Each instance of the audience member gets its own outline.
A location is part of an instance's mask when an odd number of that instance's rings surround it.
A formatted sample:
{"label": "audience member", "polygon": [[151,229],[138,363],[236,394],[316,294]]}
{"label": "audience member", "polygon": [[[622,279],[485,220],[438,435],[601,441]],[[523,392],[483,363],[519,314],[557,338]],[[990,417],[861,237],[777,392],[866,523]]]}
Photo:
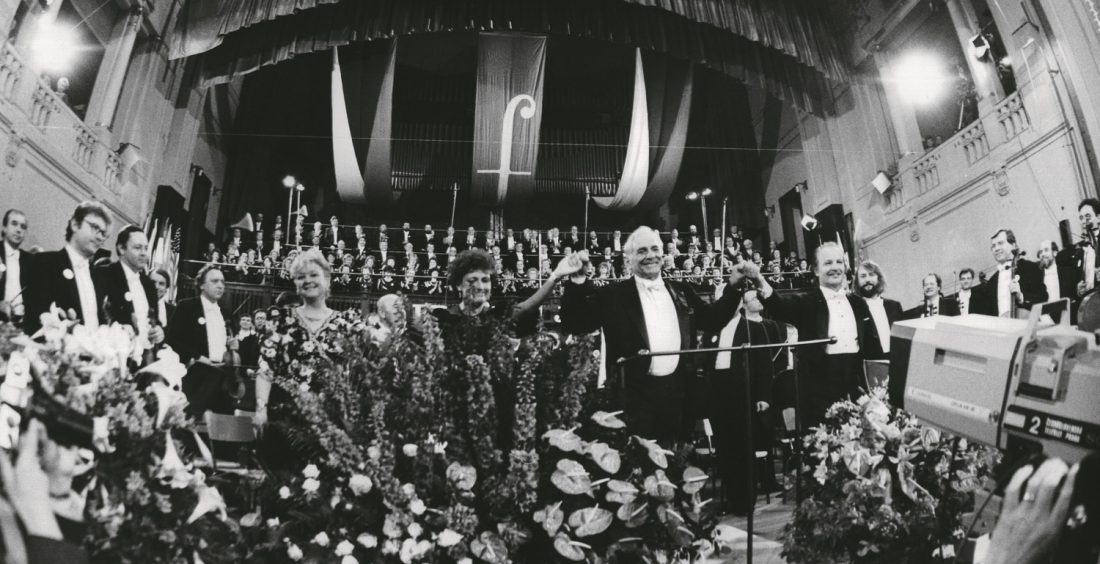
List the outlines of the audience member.
{"label": "audience member", "polygon": [[860,295],[866,302],[871,315],[872,325],[878,336],[877,342],[879,346],[879,350],[872,350],[868,347],[865,354],[865,359],[880,360],[889,359],[891,328],[894,322],[903,318],[902,306],[899,302],[883,297],[886,286],[886,277],[881,268],[875,261],[867,260],[861,263],[857,269],[857,288]]}
{"label": "audience member", "polygon": [[148,242],[145,234],[140,228],[130,225],[119,231],[116,241],[117,262],[95,270],[94,275],[101,278],[99,284],[106,298],[104,309],[107,320],[132,327],[139,337],[146,339],[152,346],[164,341],[164,331],[155,308],[158,300],[155,284],[143,271],[148,263]]}
{"label": "audience member", "polygon": [[24,302],[24,293],[30,281],[29,263],[31,256],[21,249],[28,229],[28,222],[25,214],[19,209],[10,209],[5,212],[0,230],[0,310],[17,323],[21,324],[25,313]]}
{"label": "audience member", "polygon": [[978,287],[973,298],[972,312],[1004,317],[1016,317],[1020,311],[1029,309],[1031,305],[1046,301],[1047,295],[1041,270],[1037,264],[1021,258],[1014,233],[1007,229],[1000,229],[991,238],[991,251],[998,266],[988,282]]}

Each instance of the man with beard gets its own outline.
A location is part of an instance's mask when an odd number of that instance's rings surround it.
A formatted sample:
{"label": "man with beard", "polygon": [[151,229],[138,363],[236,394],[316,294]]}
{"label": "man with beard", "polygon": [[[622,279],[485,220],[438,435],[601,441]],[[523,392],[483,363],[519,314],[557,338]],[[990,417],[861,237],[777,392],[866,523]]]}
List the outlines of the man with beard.
{"label": "man with beard", "polygon": [[996,270],[986,283],[977,288],[972,312],[987,315],[1005,317],[1015,317],[1035,304],[1045,302],[1047,297],[1047,292],[1043,282],[1042,273],[1037,264],[1021,258],[1014,233],[1007,229],[1000,229],[991,238],[991,251],[998,265]]}
{"label": "man with beard", "polygon": [[882,297],[886,286],[886,278],[880,266],[872,260],[866,260],[857,267],[857,284],[859,293],[867,304],[874,326],[877,337],[878,350],[873,350],[870,341],[866,351],[865,358],[871,360],[883,360],[888,359],[890,348],[890,338],[891,328],[894,322],[902,318],[903,312],[900,302]]}
{"label": "man with beard", "polygon": [[905,318],[909,319],[938,316],[956,316],[960,314],[957,304],[954,300],[942,296],[942,280],[938,274],[931,273],[922,278],[922,291],[923,299],[920,305],[908,311]]}
{"label": "man with beard", "polygon": [[1083,297],[1094,290],[1100,282],[1100,253],[1097,252],[1100,247],[1100,206],[1100,200],[1093,198],[1086,198],[1078,205],[1078,212],[1081,225],[1081,241],[1062,253],[1070,256],[1064,261],[1072,265],[1075,273],[1076,287],[1076,297]]}
{"label": "man with beard", "polygon": [[[624,268],[632,273],[634,278],[598,287],[586,275],[587,252],[575,253],[560,262],[556,271],[569,276],[570,282],[565,287],[560,313],[563,328],[570,333],[585,334],[603,329],[606,346],[606,359],[634,356],[639,350],[674,351],[694,348],[698,330],[719,331],[733,316],[741,299],[740,289],[728,291],[718,300],[708,304],[699,298],[689,284],[662,278],[664,256],[661,238],[655,230],[643,226],[632,232],[624,246]],[[671,355],[636,359],[626,364],[621,383],[625,410],[632,433],[658,440],[667,446],[688,437],[695,421],[697,406],[691,403],[688,388],[696,373],[691,358]],[[730,288],[736,288],[742,277],[739,270],[730,275]],[[609,372],[619,372],[609,365]]]}
{"label": "man with beard", "polygon": [[821,423],[826,410],[836,401],[858,393],[862,385],[863,361],[867,354],[878,352],[881,348],[877,331],[872,324],[870,310],[862,297],[844,293],[847,265],[842,247],[833,242],[825,242],[815,249],[815,267],[819,283],[817,288],[780,294],[774,291],[754,263],[743,263],[740,267],[746,277],[755,282],[764,298],[765,309],[775,320],[793,324],[802,340],[835,339],[834,343],[803,347],[796,354],[798,359],[799,411],[803,430]]}

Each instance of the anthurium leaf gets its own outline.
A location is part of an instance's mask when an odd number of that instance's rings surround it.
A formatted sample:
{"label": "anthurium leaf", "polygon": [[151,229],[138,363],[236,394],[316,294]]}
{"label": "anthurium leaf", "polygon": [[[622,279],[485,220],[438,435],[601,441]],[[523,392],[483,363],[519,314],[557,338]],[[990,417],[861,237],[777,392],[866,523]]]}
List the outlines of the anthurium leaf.
{"label": "anthurium leaf", "polygon": [[471,541],[470,546],[471,550],[476,557],[491,564],[504,564],[509,561],[507,547],[503,540],[495,533],[491,531],[484,531],[478,538]]}
{"label": "anthurium leaf", "polygon": [[633,438],[647,450],[647,454],[651,461],[660,468],[667,468],[668,463],[667,456],[671,452],[664,449],[655,441],[643,438],[635,435]]}
{"label": "anthurium leaf", "polygon": [[656,499],[664,501],[671,500],[674,496],[675,485],[668,480],[666,474],[661,470],[657,470],[653,475],[646,477],[644,484],[644,488],[647,495]]}
{"label": "anthurium leaf", "polygon": [[597,506],[576,510],[569,517],[569,525],[573,529],[575,534],[579,537],[593,536],[601,533],[607,529],[611,524],[613,519],[613,514],[609,511]]}
{"label": "anthurium leaf", "polygon": [[586,494],[591,495],[591,481],[585,469],[578,462],[568,459],[563,459],[558,461],[557,468],[551,475],[551,481],[557,488],[565,493],[572,495]]}
{"label": "anthurium leaf", "polygon": [[621,458],[619,452],[605,443],[599,442],[589,444],[588,453],[600,468],[609,474],[614,474],[618,472],[621,466]]}
{"label": "anthurium leaf", "polygon": [[579,562],[585,560],[585,553],[583,549],[586,545],[573,541],[565,533],[560,533],[555,536],[553,543],[555,549],[560,555],[569,560]]}
{"label": "anthurium leaf", "polygon": [[550,505],[538,511],[534,515],[534,519],[536,523],[540,523],[546,531],[548,535],[552,536],[556,534],[560,528],[564,520],[564,513],[560,510],[561,502]]}
{"label": "anthurium leaf", "polygon": [[688,494],[693,494],[701,490],[708,477],[703,471],[695,467],[687,467],[683,473],[683,484],[681,489]]}
{"label": "anthurium leaf", "polygon": [[616,517],[620,519],[629,528],[637,527],[645,523],[648,517],[647,509],[648,505],[645,500],[635,499],[620,506],[616,513]]}
{"label": "anthurium leaf", "polygon": [[618,417],[623,411],[610,412],[598,411],[591,416],[591,420],[606,428],[613,429],[621,429],[626,427],[626,424]]}
{"label": "anthurium leaf", "polygon": [[582,452],[582,440],[572,430],[558,429],[551,429],[543,434],[542,438],[547,439],[551,445],[565,452]]}

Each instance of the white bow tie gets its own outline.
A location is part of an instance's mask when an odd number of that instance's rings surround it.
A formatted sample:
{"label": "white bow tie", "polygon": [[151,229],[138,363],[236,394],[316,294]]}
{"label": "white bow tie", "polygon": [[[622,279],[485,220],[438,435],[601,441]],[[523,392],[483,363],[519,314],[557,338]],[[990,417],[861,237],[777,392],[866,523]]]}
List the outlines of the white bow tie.
{"label": "white bow tie", "polygon": [[648,291],[653,292],[658,291],[664,288],[663,281],[658,280],[656,281],[643,281],[642,284],[644,288]]}

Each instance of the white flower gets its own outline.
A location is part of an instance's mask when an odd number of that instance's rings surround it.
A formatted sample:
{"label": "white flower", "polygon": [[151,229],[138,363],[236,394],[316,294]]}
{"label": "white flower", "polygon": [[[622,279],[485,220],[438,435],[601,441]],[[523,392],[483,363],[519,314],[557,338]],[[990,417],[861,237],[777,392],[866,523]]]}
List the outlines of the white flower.
{"label": "white flower", "polygon": [[320,483],[319,481],[313,478],[308,478],[303,482],[302,487],[303,491],[307,493],[315,493],[319,489]]}
{"label": "white flower", "polygon": [[384,544],[382,550],[383,554],[395,554],[399,552],[401,548],[400,542],[395,539],[388,539]]}
{"label": "white flower", "polygon": [[355,557],[350,555],[345,555],[341,560],[341,564],[359,564],[359,561]]}
{"label": "white flower", "polygon": [[446,442],[435,443],[433,446],[433,453],[442,455],[446,453],[446,449],[449,443],[445,441]]}
{"label": "white flower", "polygon": [[274,517],[267,520],[266,523],[267,527],[272,529],[277,527],[280,525],[280,521],[278,517]]}
{"label": "white flower", "polygon": [[408,564],[418,559],[431,549],[431,542],[425,541],[418,542],[412,539],[405,539],[400,548],[400,553],[399,557],[404,564]]}
{"label": "white flower", "polygon": [[402,491],[406,496],[411,497],[415,495],[415,487],[412,483],[407,483],[402,485]]}
{"label": "white flower", "polygon": [[299,384],[299,391],[304,392],[308,392],[310,387],[308,382],[303,382]]}
{"label": "white flower", "polygon": [[409,457],[413,457],[417,456],[418,452],[418,445],[411,443],[409,443],[404,445],[402,450],[405,455]]}
{"label": "white flower", "polygon": [[286,486],[284,486],[279,489],[278,494],[281,499],[287,499],[290,497],[291,493],[290,489]]}
{"label": "white flower", "polygon": [[376,446],[373,445],[368,447],[367,454],[369,459],[375,461],[379,460],[381,456],[381,450]]}
{"label": "white flower", "polygon": [[362,495],[370,492],[373,488],[373,484],[370,478],[362,474],[353,474],[349,479],[348,485],[349,487],[355,495]]}
{"label": "white flower", "polygon": [[456,564],[473,564],[473,562],[471,558],[467,557],[463,557],[456,562]]}
{"label": "white flower", "polygon": [[816,468],[814,473],[814,477],[820,484],[824,485],[825,482],[828,475],[828,469],[824,460],[823,459]]}
{"label": "white flower", "polygon": [[454,546],[463,539],[462,535],[450,529],[445,529],[440,532],[437,539],[437,543],[442,547],[447,547]]}
{"label": "white flower", "polygon": [[322,531],[317,534],[311,541],[311,542],[320,546],[325,547],[329,545],[330,539],[326,532]]}
{"label": "white flower", "polygon": [[338,556],[344,556],[349,555],[353,553],[355,547],[350,541],[346,540],[342,540],[336,547],[334,552]]}
{"label": "white flower", "polygon": [[303,469],[302,473],[304,477],[309,478],[315,478],[319,477],[320,473],[318,467],[313,464],[309,464]]}
{"label": "white flower", "polygon": [[287,549],[287,556],[292,560],[297,561],[302,559],[304,555],[302,550],[298,546],[294,544],[290,544]]}
{"label": "white flower", "polygon": [[362,533],[356,539],[359,544],[366,548],[373,548],[378,545],[378,541],[377,537],[371,534],[367,533]]}
{"label": "white flower", "polygon": [[422,527],[418,523],[414,522],[407,526],[407,531],[412,538],[418,538],[423,532]]}
{"label": "white flower", "polygon": [[409,503],[409,509],[413,514],[418,515],[423,514],[426,510],[426,506],[422,500],[416,499]]}

